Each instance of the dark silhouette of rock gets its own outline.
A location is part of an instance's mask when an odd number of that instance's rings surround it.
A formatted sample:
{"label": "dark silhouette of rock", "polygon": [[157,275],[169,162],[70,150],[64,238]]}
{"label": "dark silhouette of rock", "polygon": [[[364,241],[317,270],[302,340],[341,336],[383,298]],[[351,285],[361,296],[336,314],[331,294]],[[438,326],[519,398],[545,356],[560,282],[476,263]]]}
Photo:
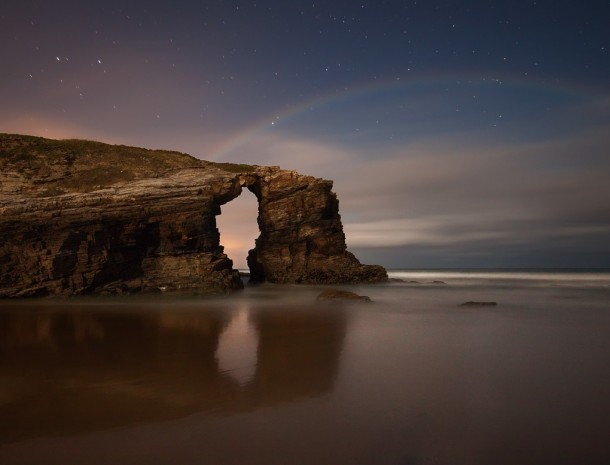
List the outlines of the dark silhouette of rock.
{"label": "dark silhouette of rock", "polygon": [[470,301],[463,303],[459,306],[496,306],[498,302],[488,301],[490,302],[478,301]]}
{"label": "dark silhouette of rock", "polygon": [[341,290],[333,289],[329,289],[324,291],[318,295],[317,300],[322,301],[350,300],[357,300],[362,301],[371,302],[370,297],[366,296],[362,296],[350,291]]}
{"label": "dark silhouette of rock", "polygon": [[248,258],[252,282],[301,283],[340,283],[385,281],[388,275],[382,267],[362,265],[346,248],[336,195],[331,190],[332,182],[270,167],[205,162],[177,152],[157,151],[78,140],[59,141],[27,136],[0,134],[0,297],[158,292],[220,293],[241,288],[243,284],[231,261],[224,253],[216,223],[222,205],[239,196],[244,186],[255,193],[259,201],[259,226],[261,234]]}
{"label": "dark silhouette of rock", "polygon": [[252,282],[267,281],[277,283],[350,283],[387,281],[387,274],[383,266],[363,265],[347,250],[336,194],[331,191],[332,181],[301,175],[294,171],[281,170],[276,167],[260,167],[253,173],[246,174],[244,184],[257,196],[259,203],[259,227],[261,232],[254,249],[249,252],[248,259]]}
{"label": "dark silhouette of rock", "polygon": [[440,281],[436,280],[432,282],[432,284],[447,285],[447,283],[442,281]]}

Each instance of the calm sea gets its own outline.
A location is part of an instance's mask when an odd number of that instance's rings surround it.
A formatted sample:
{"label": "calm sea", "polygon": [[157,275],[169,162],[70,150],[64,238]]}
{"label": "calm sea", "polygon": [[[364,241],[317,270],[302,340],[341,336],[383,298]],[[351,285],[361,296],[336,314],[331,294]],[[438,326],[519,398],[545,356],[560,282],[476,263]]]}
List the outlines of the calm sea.
{"label": "calm sea", "polygon": [[[0,465],[37,464],[395,464],[493,464],[610,464],[610,270],[391,270],[395,282],[379,285],[338,287],[371,297],[373,302],[324,303],[315,299],[325,286],[258,286],[230,296],[214,298],[143,298],[0,301]],[[497,303],[492,306],[460,306],[469,301]]]}

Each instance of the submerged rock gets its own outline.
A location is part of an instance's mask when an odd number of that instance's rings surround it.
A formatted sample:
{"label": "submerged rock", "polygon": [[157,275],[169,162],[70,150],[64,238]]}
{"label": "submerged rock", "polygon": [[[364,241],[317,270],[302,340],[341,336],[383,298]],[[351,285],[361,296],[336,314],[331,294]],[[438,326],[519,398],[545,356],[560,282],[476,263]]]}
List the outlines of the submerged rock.
{"label": "submerged rock", "polygon": [[157,151],[78,140],[61,141],[25,136],[0,134],[0,297],[158,292],[221,293],[243,287],[239,273],[224,252],[216,222],[221,206],[239,196],[245,186],[258,197],[260,236],[248,258],[251,282],[302,283],[344,283],[386,281],[388,276],[382,267],[363,265],[347,250],[336,195],[331,191],[332,182],[273,167],[210,163],[177,152]]}
{"label": "submerged rock", "polygon": [[362,301],[371,302],[370,297],[366,296],[362,296],[350,291],[341,290],[335,289],[328,289],[319,294],[317,298],[318,301],[325,301],[348,300],[357,300]]}
{"label": "submerged rock", "polygon": [[498,302],[488,301],[490,302],[480,301],[470,301],[460,304],[460,306],[496,306]]}

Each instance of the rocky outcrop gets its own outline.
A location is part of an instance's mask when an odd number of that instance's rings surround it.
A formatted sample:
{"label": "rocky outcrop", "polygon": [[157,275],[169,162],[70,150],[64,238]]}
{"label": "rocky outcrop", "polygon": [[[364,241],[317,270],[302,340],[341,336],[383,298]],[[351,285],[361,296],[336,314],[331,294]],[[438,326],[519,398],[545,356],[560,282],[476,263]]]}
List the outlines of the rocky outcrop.
{"label": "rocky outcrop", "polygon": [[352,300],[368,302],[372,301],[370,297],[366,296],[359,295],[353,292],[349,291],[334,289],[327,289],[319,294],[317,297],[317,301],[337,301]]}
{"label": "rocky outcrop", "polygon": [[347,250],[336,194],[331,192],[333,182],[275,168],[260,168],[254,173],[245,177],[244,184],[257,196],[259,203],[258,223],[261,232],[254,249],[249,252],[248,261],[252,282],[267,281],[277,283],[343,283],[374,282],[387,280],[386,270],[380,266],[363,265]]}
{"label": "rocky outcrop", "polygon": [[240,186],[235,177],[196,169],[185,169],[162,178],[146,180],[85,193],[65,194],[57,197],[23,198],[0,202],[2,217],[0,228],[0,295],[13,296],[135,292],[139,291],[182,290],[201,292],[217,292],[241,287],[241,280],[220,245],[215,220],[219,205],[240,194]]}
{"label": "rocky outcrop", "polygon": [[208,163],[177,152],[164,152],[81,141],[60,141],[11,135],[0,135],[0,296],[6,297],[154,291],[225,292],[243,286],[238,272],[232,269],[232,262],[224,253],[215,219],[222,205],[238,196],[245,186],[255,193],[259,201],[259,226],[261,234],[248,258],[252,280],[286,283],[367,282],[386,280],[383,267],[362,265],[346,249],[336,196],[331,191],[331,182],[271,167]]}

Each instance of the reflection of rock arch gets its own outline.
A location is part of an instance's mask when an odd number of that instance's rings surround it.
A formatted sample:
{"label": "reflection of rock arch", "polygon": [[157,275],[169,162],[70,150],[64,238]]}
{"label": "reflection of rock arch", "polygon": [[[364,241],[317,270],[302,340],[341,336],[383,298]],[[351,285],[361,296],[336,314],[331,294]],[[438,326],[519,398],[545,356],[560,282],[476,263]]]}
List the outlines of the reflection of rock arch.
{"label": "reflection of rock arch", "polygon": [[229,324],[224,330],[220,336],[219,342],[216,349],[216,357],[218,364],[218,369],[222,372],[227,374],[237,381],[242,386],[251,382],[255,375],[258,355],[257,353],[259,340],[258,335],[249,318],[250,314],[248,307],[245,305],[235,312]]}
{"label": "reflection of rock arch", "polygon": [[244,386],[219,369],[217,357],[218,340],[229,322],[227,309],[193,312],[117,312],[110,308],[92,313],[91,308],[58,312],[36,313],[22,310],[0,313],[0,407],[0,441],[50,434],[71,433],[122,426],[144,421],[161,421],[203,411],[226,413],[251,410],[261,406],[319,396],[332,390],[339,365],[346,324],[346,314],[326,308],[323,313],[312,309],[281,311],[257,309],[250,314],[251,327],[258,337],[257,364],[254,378]]}
{"label": "reflection of rock arch", "polygon": [[252,399],[259,403],[271,404],[280,401],[289,401],[301,398],[317,397],[331,391],[339,369],[340,357],[346,331],[346,316],[341,310],[324,308],[321,312],[308,308],[299,311],[279,309],[254,312],[252,320],[259,336],[257,369],[246,394]]}

